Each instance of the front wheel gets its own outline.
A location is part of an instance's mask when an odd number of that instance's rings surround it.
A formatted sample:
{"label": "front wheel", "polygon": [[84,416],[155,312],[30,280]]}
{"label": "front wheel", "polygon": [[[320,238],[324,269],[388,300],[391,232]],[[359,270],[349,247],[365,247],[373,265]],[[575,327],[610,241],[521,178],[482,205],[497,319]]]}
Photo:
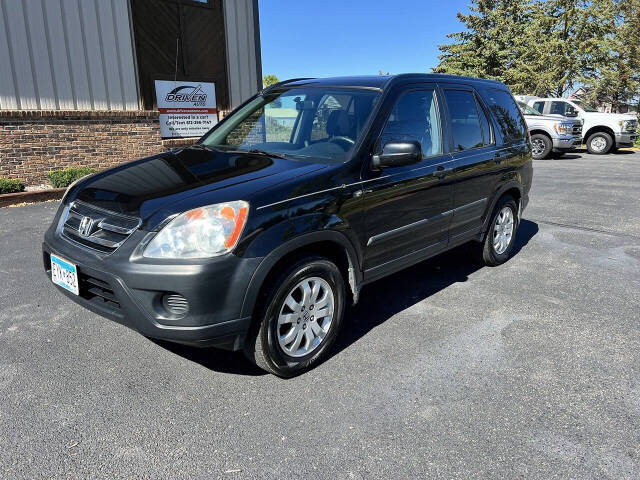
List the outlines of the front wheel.
{"label": "front wheel", "polygon": [[534,159],[544,159],[548,157],[551,152],[553,147],[552,142],[550,138],[543,134],[535,134],[531,136],[532,154]]}
{"label": "front wheel", "polygon": [[599,155],[606,154],[611,150],[614,145],[613,139],[608,133],[604,132],[597,132],[589,136],[587,140],[587,149],[590,154],[595,154]]}
{"label": "front wheel", "polygon": [[311,368],[322,360],[334,342],[340,328],[344,312],[345,298],[345,287],[343,278],[337,266],[326,258],[313,256],[298,260],[275,276],[271,288],[266,291],[257,315],[255,327],[249,333],[245,346],[245,354],[253,362],[264,370],[282,377],[293,377]]}
{"label": "front wheel", "polygon": [[492,214],[489,230],[486,235],[482,247],[482,259],[485,264],[489,266],[497,266],[507,261],[515,244],[515,237],[519,222],[518,215],[518,208],[516,202],[512,197],[507,195],[501,198],[496,205]]}

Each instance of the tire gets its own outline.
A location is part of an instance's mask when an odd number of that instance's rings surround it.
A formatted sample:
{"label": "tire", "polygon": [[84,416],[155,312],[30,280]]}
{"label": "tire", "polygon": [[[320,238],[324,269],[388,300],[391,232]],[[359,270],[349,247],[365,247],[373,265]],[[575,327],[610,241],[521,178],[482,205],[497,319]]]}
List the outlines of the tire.
{"label": "tire", "polygon": [[551,139],[547,136],[543,134],[535,134],[531,136],[532,152],[533,158],[537,160],[547,158],[551,152],[553,147]]}
{"label": "tire", "polygon": [[609,153],[614,145],[611,135],[605,132],[596,132],[589,136],[586,143],[588,152],[591,154],[602,155]]}
{"label": "tire", "polygon": [[[336,339],[342,323],[345,304],[345,287],[344,280],[337,266],[326,258],[318,256],[310,256],[295,261],[275,275],[275,280],[262,297],[257,309],[253,327],[248,334],[245,344],[244,352],[248,359],[266,371],[285,378],[296,376],[312,368],[323,360]],[[328,313],[321,319],[315,319],[314,310]],[[304,296],[305,282],[310,294],[306,302]],[[325,302],[321,310],[317,308],[314,302],[320,303]],[[316,285],[318,290],[313,297]],[[285,323],[279,324],[282,319]]]}
{"label": "tire", "polygon": [[[519,223],[517,204],[511,196],[505,195],[499,199],[492,213],[488,231],[482,245],[481,255],[483,263],[488,266],[497,266],[507,261],[514,247],[516,234]],[[495,239],[500,235],[498,230],[499,226],[498,218],[503,212],[508,216],[506,209],[510,209],[511,221],[511,232],[507,244],[501,244],[499,249],[496,245]],[[500,217],[501,221],[509,217]]]}

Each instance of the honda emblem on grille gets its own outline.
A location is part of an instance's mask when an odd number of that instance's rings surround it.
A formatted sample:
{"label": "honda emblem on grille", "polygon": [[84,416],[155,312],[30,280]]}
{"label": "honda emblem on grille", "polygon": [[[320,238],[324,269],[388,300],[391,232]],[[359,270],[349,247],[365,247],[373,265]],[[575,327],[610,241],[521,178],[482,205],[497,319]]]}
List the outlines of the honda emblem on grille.
{"label": "honda emblem on grille", "polygon": [[78,229],[79,234],[84,237],[88,237],[91,233],[93,225],[93,221],[90,217],[84,216],[81,220]]}

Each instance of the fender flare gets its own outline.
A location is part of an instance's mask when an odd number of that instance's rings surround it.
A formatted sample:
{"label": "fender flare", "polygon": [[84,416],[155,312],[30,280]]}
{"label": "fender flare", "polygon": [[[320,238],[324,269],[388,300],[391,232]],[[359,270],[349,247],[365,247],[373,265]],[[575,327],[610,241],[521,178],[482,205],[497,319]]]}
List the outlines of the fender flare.
{"label": "fender flare", "polygon": [[334,230],[323,230],[302,234],[289,240],[272,251],[261,261],[252,276],[244,296],[241,313],[242,318],[252,316],[259,293],[266,278],[276,263],[290,253],[305,246],[320,242],[333,242],[345,249],[349,263],[349,275],[348,282],[351,286],[355,298],[357,299],[359,288],[362,282],[362,270],[353,244],[345,234]]}
{"label": "fender flare", "polygon": [[500,186],[495,193],[487,211],[483,225],[481,233],[481,237],[483,240],[487,230],[488,232],[489,223],[491,219],[491,215],[498,201],[506,191],[514,189],[514,188],[518,190],[520,195],[520,203],[523,196],[523,192],[522,185],[518,181],[514,180],[510,180]]}

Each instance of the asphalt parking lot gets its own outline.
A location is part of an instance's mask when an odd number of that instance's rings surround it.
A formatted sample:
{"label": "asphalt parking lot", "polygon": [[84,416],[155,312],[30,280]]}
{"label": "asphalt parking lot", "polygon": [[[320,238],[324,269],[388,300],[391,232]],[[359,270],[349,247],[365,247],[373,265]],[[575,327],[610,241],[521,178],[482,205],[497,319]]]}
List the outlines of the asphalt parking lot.
{"label": "asphalt parking lot", "polygon": [[640,153],[623,152],[602,157],[579,153],[534,164],[534,185],[519,233],[515,256],[503,266],[483,269],[469,262],[465,247],[438,257],[364,288],[360,304],[348,312],[347,326],[331,358],[311,372],[288,381],[261,373],[238,354],[157,343],[83,309],[58,293],[43,274],[39,242],[58,204],[50,203],[0,210],[0,477],[5,478],[321,478],[334,479],[369,478],[639,478],[640,466]]}

